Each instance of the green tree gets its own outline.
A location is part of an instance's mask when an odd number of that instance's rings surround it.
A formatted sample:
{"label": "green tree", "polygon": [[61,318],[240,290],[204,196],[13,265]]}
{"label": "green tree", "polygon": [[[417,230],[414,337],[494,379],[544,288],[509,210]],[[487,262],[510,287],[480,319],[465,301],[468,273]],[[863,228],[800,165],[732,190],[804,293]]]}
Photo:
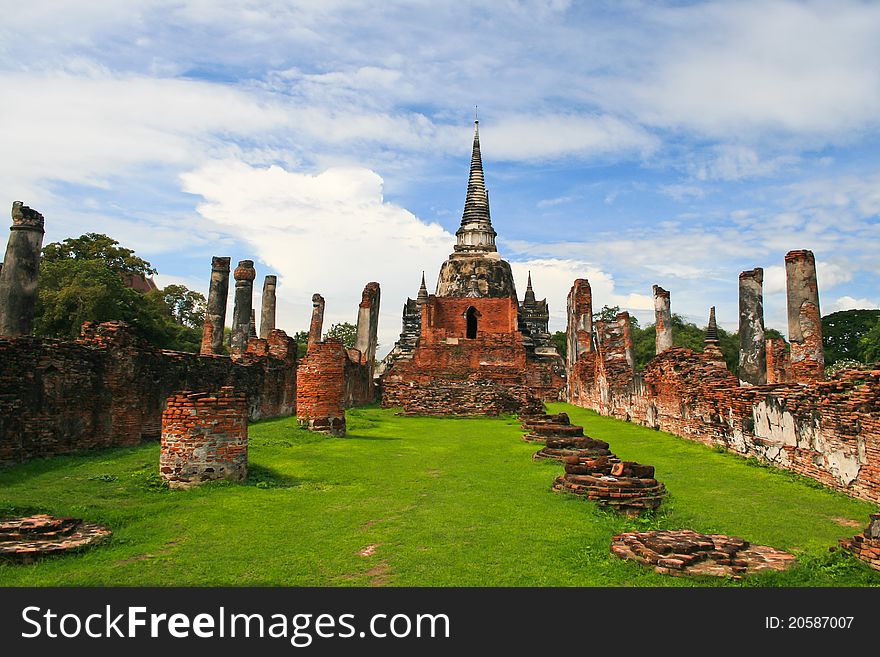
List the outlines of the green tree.
{"label": "green tree", "polygon": [[863,362],[868,363],[875,363],[880,361],[880,321],[879,321],[863,335],[860,341],[860,346]]}
{"label": "green tree", "polygon": [[119,246],[118,242],[106,235],[97,233],[88,233],[79,237],[66,239],[61,242],[50,243],[43,248],[41,263],[75,260],[100,261],[104,263],[106,267],[118,274],[138,274],[147,277],[158,272],[148,261],[136,256],[132,250]]}
{"label": "green tree", "polygon": [[341,340],[346,348],[353,348],[355,344],[357,335],[357,327],[349,322],[334,323],[325,334],[324,338],[335,338]]}
{"label": "green tree", "polygon": [[604,305],[599,311],[593,314],[593,322],[598,321],[613,322],[621,311],[620,307],[616,305],[612,306]]}
{"label": "green tree", "polygon": [[297,331],[293,336],[293,338],[296,343],[297,355],[296,353],[297,358],[301,358],[306,354],[309,334],[309,331]]}
{"label": "green tree", "polygon": [[72,339],[78,336],[83,322],[121,320],[133,326],[144,339],[161,348],[198,352],[201,340],[200,327],[204,316],[203,296],[182,286],[173,286],[143,294],[128,287],[122,280],[125,275],[148,275],[157,272],[150,264],[105,235],[89,234],[47,245],[44,249],[39,276],[37,306],[35,316],[35,331],[38,336]]}
{"label": "green tree", "polygon": [[823,344],[825,352],[825,362],[832,363],[843,360],[866,362],[865,348],[861,344],[862,340],[880,320],[880,310],[857,310],[838,311],[822,317]]}
{"label": "green tree", "polygon": [[206,298],[200,293],[189,289],[182,285],[170,285],[161,290],[153,290],[147,293],[147,297],[158,297],[167,308],[173,321],[183,326],[201,330],[204,324],[206,308]]}
{"label": "green tree", "polygon": [[556,348],[558,353],[563,357],[565,357],[567,353],[567,333],[564,331],[556,331],[551,336],[553,343]]}
{"label": "green tree", "polygon": [[40,263],[37,305],[35,315],[35,333],[40,336],[72,339],[78,336],[82,323],[88,320],[97,321],[121,320],[134,323],[139,304],[138,293],[125,286],[120,277],[99,260],[81,260],[67,261],[60,260]]}

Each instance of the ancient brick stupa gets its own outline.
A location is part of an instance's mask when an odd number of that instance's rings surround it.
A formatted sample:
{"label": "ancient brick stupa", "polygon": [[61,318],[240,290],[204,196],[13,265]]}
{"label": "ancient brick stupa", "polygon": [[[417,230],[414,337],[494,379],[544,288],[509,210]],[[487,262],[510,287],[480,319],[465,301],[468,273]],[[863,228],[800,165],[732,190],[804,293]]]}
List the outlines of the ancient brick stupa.
{"label": "ancient brick stupa", "polygon": [[423,279],[417,300],[408,299],[404,307],[402,336],[382,365],[382,406],[402,406],[407,413],[432,414],[492,414],[521,411],[530,400],[555,400],[564,384],[565,367],[551,340],[547,325],[549,315],[546,300],[537,300],[529,277],[525,298],[519,303],[510,265],[498,253],[495,240],[497,234],[492,224],[480,149],[479,122],[475,121],[472,156],[465,205],[453,252],[440,268],[435,294],[429,296]]}

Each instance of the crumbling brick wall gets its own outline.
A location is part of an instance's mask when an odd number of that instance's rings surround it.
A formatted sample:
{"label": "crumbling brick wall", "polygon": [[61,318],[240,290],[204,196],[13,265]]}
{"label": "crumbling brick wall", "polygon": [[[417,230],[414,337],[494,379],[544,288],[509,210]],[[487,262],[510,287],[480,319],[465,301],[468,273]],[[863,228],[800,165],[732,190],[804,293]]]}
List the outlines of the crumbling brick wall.
{"label": "crumbling brick wall", "polygon": [[99,324],[85,323],[80,338],[74,342],[29,337],[0,338],[0,465],[9,465],[31,459],[83,450],[135,444],[161,436],[161,417],[167,397],[177,390],[215,391],[229,385],[246,395],[249,419],[292,415],[295,411],[296,367],[294,342],[281,331],[273,331],[266,341],[253,341],[246,352],[235,358],[158,350],[137,337],[130,327],[119,321]]}
{"label": "crumbling brick wall", "polygon": [[641,375],[634,375],[627,383],[608,375],[608,362],[596,357],[582,357],[569,374],[570,402],[610,415],[711,445],[719,445],[745,456],[758,456],[777,466],[808,476],[855,497],[880,503],[880,370],[846,370],[827,381],[740,387],[736,378],[712,359],[688,349],[672,348],[651,360]]}
{"label": "crumbling brick wall", "polygon": [[215,393],[181,391],[168,398],[163,412],[160,459],[160,474],[172,488],[185,488],[216,479],[239,481],[246,479],[248,459],[248,418],[246,397],[231,387],[224,387]]}

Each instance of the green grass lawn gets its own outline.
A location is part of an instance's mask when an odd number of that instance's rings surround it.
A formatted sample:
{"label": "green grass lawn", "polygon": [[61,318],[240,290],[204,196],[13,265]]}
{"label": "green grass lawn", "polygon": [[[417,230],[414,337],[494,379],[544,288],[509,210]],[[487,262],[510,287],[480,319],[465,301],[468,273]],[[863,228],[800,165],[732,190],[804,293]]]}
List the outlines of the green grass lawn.
{"label": "green grass lawn", "polygon": [[[216,483],[185,491],[165,490],[157,476],[159,444],[39,460],[0,472],[0,516],[36,512],[75,516],[108,524],[115,534],[108,544],[73,555],[46,559],[32,565],[0,564],[0,585],[331,585],[526,586],[879,585],[880,575],[847,554],[828,550],[838,539],[861,531],[874,507],[802,479],[666,434],[631,425],[563,404],[551,404],[552,412],[564,410],[592,436],[606,440],[620,457],[654,465],[670,494],[656,516],[628,520],[580,498],[553,492],[549,487],[562,468],[554,462],[532,462],[537,446],[523,442],[517,419],[452,419],[399,417],[389,410],[365,408],[348,411],[349,436],[345,439],[327,438],[298,429],[293,418],[260,422],[250,427],[250,480],[247,485]],[[682,528],[739,535],[748,540],[794,551],[800,559],[787,573],[755,576],[742,582],[665,576],[610,556],[609,541],[616,532],[651,528]]]}

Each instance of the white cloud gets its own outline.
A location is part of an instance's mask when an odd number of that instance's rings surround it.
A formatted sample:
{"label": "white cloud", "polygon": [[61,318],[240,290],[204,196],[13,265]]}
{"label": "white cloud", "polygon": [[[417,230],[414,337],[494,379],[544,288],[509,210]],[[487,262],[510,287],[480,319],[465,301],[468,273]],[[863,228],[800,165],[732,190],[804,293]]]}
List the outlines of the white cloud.
{"label": "white cloud", "polygon": [[827,314],[838,311],[858,309],[876,309],[880,308],[876,302],[866,298],[854,298],[847,295],[836,298],[827,310],[823,309],[823,314]]}
{"label": "white cloud", "polygon": [[597,87],[597,95],[605,97],[604,104],[651,125],[689,129],[726,140],[779,131],[832,138],[854,134],[862,127],[875,124],[880,108],[880,71],[874,64],[880,54],[880,6],[856,2],[751,2],[732,3],[714,2],[672,7],[647,8],[643,14],[655,31],[647,33],[648,46],[641,49],[652,58],[637,59],[637,75],[610,78]]}
{"label": "white cloud", "polygon": [[416,295],[423,268],[430,282],[454,244],[454,237],[436,224],[425,224],[407,210],[383,201],[382,178],[374,172],[363,168],[332,168],[315,175],[288,171],[276,166],[261,168],[229,160],[212,162],[182,176],[184,191],[204,197],[198,213],[251,245],[255,259],[267,264],[269,271],[258,271],[259,281],[266,273],[278,274],[278,326],[291,333],[308,328],[311,295],[317,291],[326,298],[325,326],[344,321],[354,323],[363,286],[372,279],[380,283],[382,291],[379,337],[383,352],[390,348],[401,330],[401,308],[406,297]]}

